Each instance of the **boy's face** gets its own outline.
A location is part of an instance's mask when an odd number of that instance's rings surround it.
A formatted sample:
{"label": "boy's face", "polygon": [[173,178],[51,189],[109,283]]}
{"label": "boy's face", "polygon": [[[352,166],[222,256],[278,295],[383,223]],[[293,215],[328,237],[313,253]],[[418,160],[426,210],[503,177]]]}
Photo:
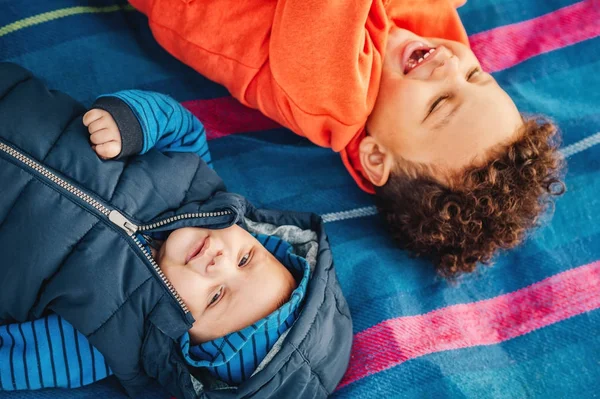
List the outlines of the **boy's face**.
{"label": "boy's face", "polygon": [[296,282],[288,270],[250,234],[241,227],[235,225],[226,229],[218,230],[210,230],[198,228],[184,228],[173,231],[161,247],[157,256],[157,262],[166,276],[180,295],[196,320],[190,332],[193,343],[205,342],[239,330],[248,326],[271,313],[288,300],[296,286]]}
{"label": "boy's face", "polygon": [[[435,170],[458,171],[470,164],[485,161],[487,151],[497,144],[511,141],[522,122],[520,114],[512,100],[488,73],[481,71],[479,62],[469,48],[457,42],[432,38],[422,38],[406,30],[394,29],[390,34],[385,54],[379,91],[375,106],[366,124],[369,135],[360,148],[361,162],[374,185],[384,185],[389,175],[383,168],[393,166],[394,160],[400,157],[409,161],[435,166]],[[382,161],[389,164],[381,166]]]}

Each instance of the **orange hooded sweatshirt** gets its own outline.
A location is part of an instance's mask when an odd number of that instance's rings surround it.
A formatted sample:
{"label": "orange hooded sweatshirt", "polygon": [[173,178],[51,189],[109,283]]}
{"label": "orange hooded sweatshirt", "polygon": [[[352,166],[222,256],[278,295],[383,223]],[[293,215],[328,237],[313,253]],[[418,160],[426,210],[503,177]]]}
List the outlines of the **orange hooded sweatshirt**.
{"label": "orange hooded sweatshirt", "polygon": [[422,36],[444,38],[469,43],[455,8],[461,4],[461,0],[208,0],[130,0],[132,5],[148,16],[150,27],[157,41],[170,53],[205,76],[225,86],[236,99],[246,106],[257,109],[272,119],[318,145],[331,148],[340,154],[347,169],[363,190],[373,193],[373,186],[364,176],[358,156],[358,146],[365,134],[364,126],[376,100],[388,34],[393,25],[410,30]]}

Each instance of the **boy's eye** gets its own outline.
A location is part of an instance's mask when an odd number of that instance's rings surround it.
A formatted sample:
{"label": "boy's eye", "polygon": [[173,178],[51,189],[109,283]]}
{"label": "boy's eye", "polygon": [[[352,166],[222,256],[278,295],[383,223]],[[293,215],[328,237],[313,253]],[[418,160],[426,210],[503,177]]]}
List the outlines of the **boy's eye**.
{"label": "boy's eye", "polygon": [[[427,116],[429,116],[438,106],[441,102],[451,97],[450,94],[446,94],[439,97],[433,102],[429,108],[429,110]],[[467,73],[466,80],[468,81],[474,76],[481,72],[481,69],[478,67],[474,67]]]}
{"label": "boy's eye", "polygon": [[219,290],[214,294],[209,303],[209,307],[210,306],[216,303],[221,298],[223,291],[223,287],[221,286]]}
{"label": "boy's eye", "polygon": [[471,78],[472,77],[477,74],[481,71],[479,67],[473,67],[475,68],[471,69],[467,75],[466,79],[468,82]]}
{"label": "boy's eye", "polygon": [[250,258],[250,254],[248,253],[246,254],[245,254],[238,264],[239,267],[241,267],[245,266],[248,262]]}
{"label": "boy's eye", "polygon": [[430,107],[428,114],[428,115],[432,113],[442,101],[448,99],[450,96],[446,94],[439,97],[438,97]]}

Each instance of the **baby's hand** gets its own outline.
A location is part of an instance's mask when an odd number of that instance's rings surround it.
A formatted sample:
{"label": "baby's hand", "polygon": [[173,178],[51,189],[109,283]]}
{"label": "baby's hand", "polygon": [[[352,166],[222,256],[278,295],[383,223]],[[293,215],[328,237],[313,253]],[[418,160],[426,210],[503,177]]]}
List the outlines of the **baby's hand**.
{"label": "baby's hand", "polygon": [[83,118],[83,124],[87,127],[90,134],[90,140],[92,144],[92,148],[101,159],[110,159],[116,157],[121,153],[122,145],[120,132],[113,117],[106,111],[99,109],[92,109],[85,114]]}

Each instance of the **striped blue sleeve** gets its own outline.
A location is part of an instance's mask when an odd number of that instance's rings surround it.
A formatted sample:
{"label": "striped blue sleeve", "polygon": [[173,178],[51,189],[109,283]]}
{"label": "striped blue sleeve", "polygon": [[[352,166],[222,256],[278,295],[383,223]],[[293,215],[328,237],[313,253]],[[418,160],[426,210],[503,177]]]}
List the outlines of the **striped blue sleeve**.
{"label": "striped blue sleeve", "polygon": [[212,166],[205,130],[201,122],[178,102],[166,95],[154,92],[135,90],[128,90],[101,97],[116,97],[128,105],[139,121],[143,134],[143,141],[141,154],[146,153],[149,149],[154,148],[164,152],[190,152],[198,154],[207,164]]}
{"label": "striped blue sleeve", "polygon": [[34,321],[0,326],[0,390],[8,391],[21,390],[30,390],[55,387],[66,388],[74,388],[84,386],[107,377],[112,374],[102,355],[89,343],[85,337],[59,316],[54,314]]}

